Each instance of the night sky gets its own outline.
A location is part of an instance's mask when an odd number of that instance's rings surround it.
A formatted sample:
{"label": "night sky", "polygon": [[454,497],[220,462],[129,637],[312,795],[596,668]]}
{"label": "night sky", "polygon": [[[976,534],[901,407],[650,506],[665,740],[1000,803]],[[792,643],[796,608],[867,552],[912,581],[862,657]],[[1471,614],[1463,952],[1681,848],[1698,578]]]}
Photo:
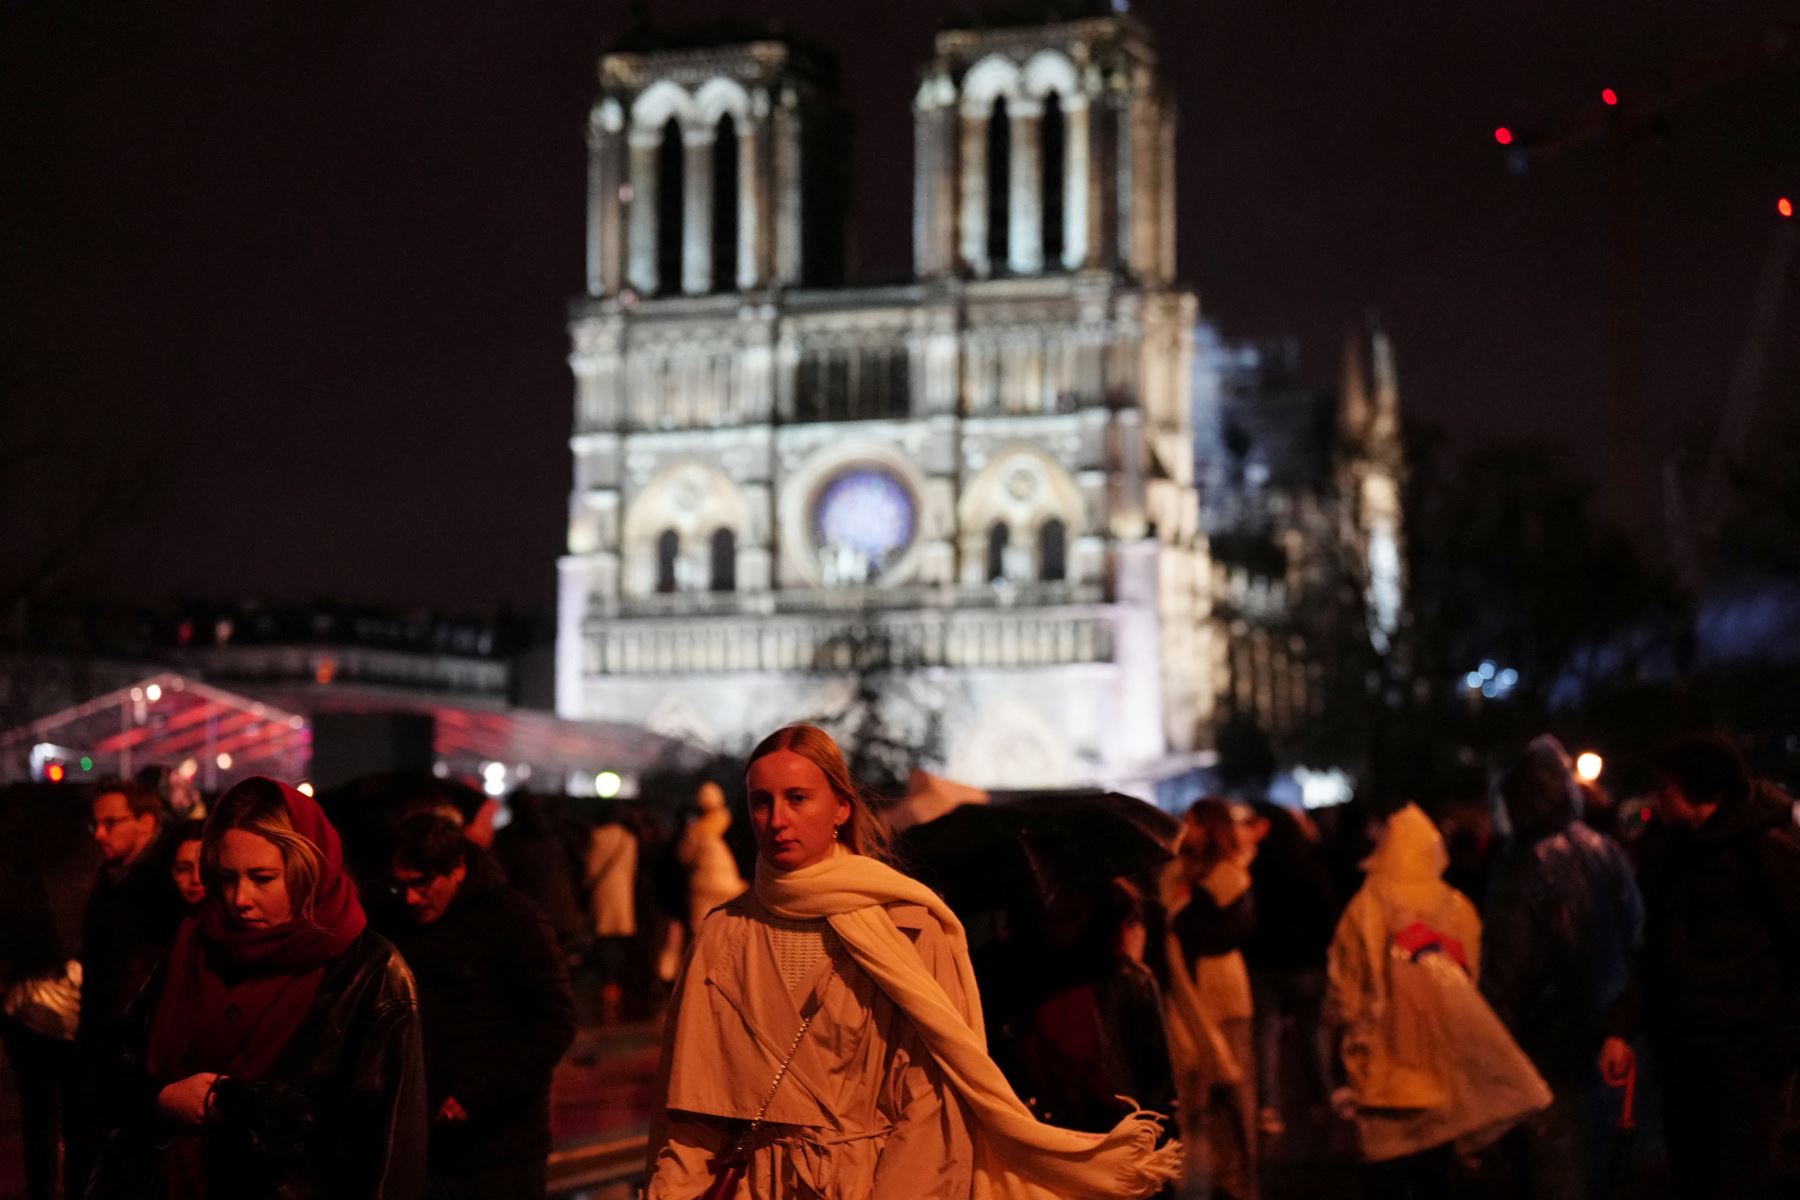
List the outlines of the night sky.
{"label": "night sky", "polygon": [[[0,36],[0,572],[20,572],[59,545],[54,592],[156,602],[176,595],[335,598],[471,612],[502,604],[549,610],[566,514],[571,396],[563,314],[582,283],[586,119],[599,55],[625,28],[626,5],[595,0],[475,4],[431,0],[159,1],[6,6]],[[1491,130],[1537,123],[1796,15],[1792,0],[1540,0],[1530,3],[1304,0],[1142,0],[1180,104],[1180,269],[1227,336],[1297,335],[1315,380],[1335,377],[1342,327],[1372,305],[1395,336],[1406,412],[1460,438],[1543,437],[1578,466],[1596,460],[1607,375],[1607,150],[1592,144],[1523,179],[1507,173]],[[1653,461],[1709,439],[1785,193],[1800,199],[1800,57],[1682,104],[1645,161],[1644,375]],[[854,254],[860,278],[895,278],[910,265],[911,91],[949,5],[784,1],[760,11],[839,51],[856,128]],[[659,26],[745,13],[731,0],[669,0],[651,6]]]}

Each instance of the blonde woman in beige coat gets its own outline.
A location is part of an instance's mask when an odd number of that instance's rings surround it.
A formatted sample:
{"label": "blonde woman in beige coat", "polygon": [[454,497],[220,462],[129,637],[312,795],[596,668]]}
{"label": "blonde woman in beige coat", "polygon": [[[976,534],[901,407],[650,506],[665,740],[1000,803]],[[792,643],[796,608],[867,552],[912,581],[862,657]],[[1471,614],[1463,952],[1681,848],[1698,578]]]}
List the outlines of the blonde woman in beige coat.
{"label": "blonde woman in beige coat", "polygon": [[1179,1147],[1157,1147],[1158,1119],[1135,1112],[1109,1134],[1076,1133],[1040,1124],[1013,1092],[986,1052],[978,996],[961,925],[937,895],[883,862],[884,832],[852,781],[836,744],[817,728],[796,725],[773,733],[751,755],[746,780],[759,858],[751,891],[717,909],[702,924],[674,995],[665,1037],[662,1103],[651,1135],[648,1200],[1128,1200],[1153,1194],[1179,1171]]}

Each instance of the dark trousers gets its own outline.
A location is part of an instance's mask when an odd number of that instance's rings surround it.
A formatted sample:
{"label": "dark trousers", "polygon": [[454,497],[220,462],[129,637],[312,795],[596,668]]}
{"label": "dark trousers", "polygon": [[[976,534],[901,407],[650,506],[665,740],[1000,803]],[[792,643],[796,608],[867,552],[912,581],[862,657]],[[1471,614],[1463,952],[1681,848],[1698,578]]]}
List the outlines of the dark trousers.
{"label": "dark trousers", "polygon": [[526,1162],[441,1174],[434,1172],[429,1177],[425,1200],[544,1200],[547,1184],[547,1161],[541,1157]]}
{"label": "dark trousers", "polygon": [[[1279,971],[1253,968],[1250,973],[1253,996],[1259,1100],[1262,1108],[1297,1114],[1303,1109],[1282,1103],[1282,1082],[1298,1077],[1308,1088],[1306,1103],[1322,1107],[1329,1104],[1333,1088],[1330,1066],[1333,1057],[1331,1029],[1321,1017],[1326,985],[1324,970]],[[1302,1070],[1294,1073],[1284,1072],[1284,1033],[1291,1032],[1291,1042],[1285,1043],[1297,1057]]]}
{"label": "dark trousers", "polygon": [[1576,1072],[1547,1077],[1553,1097],[1550,1107],[1528,1117],[1505,1135],[1490,1158],[1489,1170],[1509,1181],[1508,1194],[1529,1196],[1536,1200],[1580,1200],[1595,1193],[1600,1180],[1591,1172],[1598,1163],[1591,1151],[1595,1141],[1596,1092],[1600,1087],[1597,1070],[1586,1075]]}
{"label": "dark trousers", "polygon": [[1778,1161],[1780,1140],[1794,1088],[1793,1072],[1768,1062],[1733,1056],[1665,1060],[1662,1082],[1665,1140],[1679,1195],[1686,1197],[1732,1197],[1736,1200],[1761,1200],[1774,1195],[1781,1165]]}
{"label": "dark trousers", "polygon": [[1446,1144],[1400,1158],[1365,1164],[1361,1170],[1364,1200],[1450,1200],[1455,1193],[1452,1180],[1457,1167],[1453,1146]]}
{"label": "dark trousers", "polygon": [[12,1070],[20,1102],[22,1155],[26,1200],[50,1200],[54,1192],[67,1097],[74,1065],[74,1048],[70,1042],[42,1036],[9,1019],[0,1019],[0,1033]]}

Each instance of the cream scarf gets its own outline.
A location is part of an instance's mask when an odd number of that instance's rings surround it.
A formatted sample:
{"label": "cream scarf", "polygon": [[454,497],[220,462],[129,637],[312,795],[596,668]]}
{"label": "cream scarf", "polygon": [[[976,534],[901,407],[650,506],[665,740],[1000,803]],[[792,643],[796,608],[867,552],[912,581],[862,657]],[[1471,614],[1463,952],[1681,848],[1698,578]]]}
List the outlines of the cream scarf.
{"label": "cream scarf", "polygon": [[[975,1149],[973,1200],[1132,1200],[1152,1194],[1181,1173],[1180,1143],[1156,1147],[1161,1117],[1146,1111],[1133,1112],[1107,1134],[1070,1131],[1039,1122],[1014,1092],[987,1052],[978,992],[961,922],[930,888],[882,863],[840,850],[834,856],[812,866],[780,874],[758,860],[755,895],[770,913],[792,919],[826,919],[854,960],[906,1015],[968,1110]],[[963,998],[957,1006],[923,963],[909,938],[897,928],[883,905],[899,902],[928,908],[952,944]]]}

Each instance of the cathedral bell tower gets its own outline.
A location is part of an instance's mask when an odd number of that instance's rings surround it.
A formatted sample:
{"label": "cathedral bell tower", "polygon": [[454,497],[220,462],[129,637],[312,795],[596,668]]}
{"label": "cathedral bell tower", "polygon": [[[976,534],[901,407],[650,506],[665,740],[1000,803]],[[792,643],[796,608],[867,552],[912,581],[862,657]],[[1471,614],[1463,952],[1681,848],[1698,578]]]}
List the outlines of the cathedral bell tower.
{"label": "cathedral bell tower", "polygon": [[948,30],[940,34],[915,99],[915,271],[921,279],[961,276],[978,279],[1027,276],[1066,271],[1113,271],[1149,285],[1167,285],[1174,276],[1174,108],[1157,76],[1156,56],[1148,32],[1129,15],[1113,14],[1046,25]]}
{"label": "cathedral bell tower", "polygon": [[587,290],[590,297],[670,297],[835,282],[842,270],[842,172],[813,169],[813,164],[838,157],[843,128],[834,99],[833,68],[827,59],[786,41],[748,40],[739,45],[661,48],[609,53],[600,62],[601,93],[590,113]]}

